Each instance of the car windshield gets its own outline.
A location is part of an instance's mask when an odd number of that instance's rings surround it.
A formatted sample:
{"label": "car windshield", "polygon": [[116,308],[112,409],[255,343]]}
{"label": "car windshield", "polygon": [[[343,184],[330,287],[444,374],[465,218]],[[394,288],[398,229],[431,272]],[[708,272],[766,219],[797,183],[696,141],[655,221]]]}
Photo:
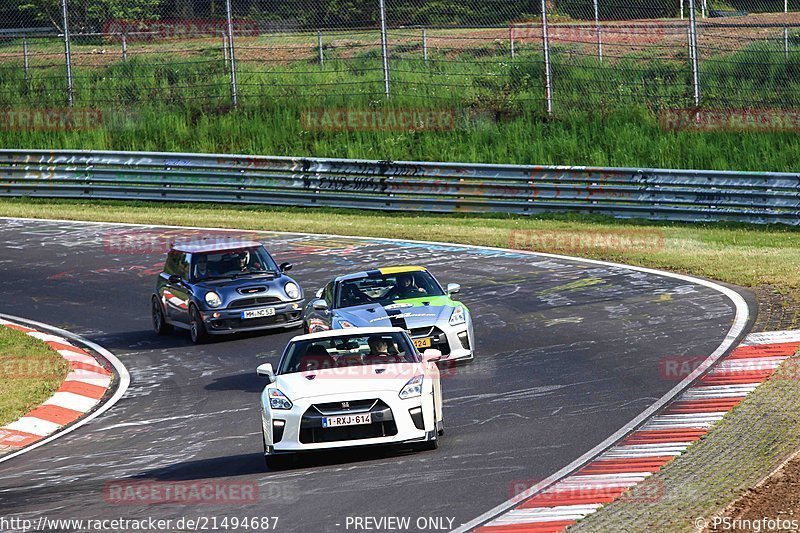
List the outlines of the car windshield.
{"label": "car windshield", "polygon": [[340,282],[337,297],[336,308],[344,308],[367,304],[385,304],[404,299],[434,296],[442,296],[444,292],[441,287],[431,274],[426,271],[422,270],[390,274],[369,275],[361,278],[347,280]]}
{"label": "car windshield", "polygon": [[203,253],[192,254],[191,272],[193,280],[197,281],[205,279],[235,277],[245,275],[264,273],[275,273],[279,270],[275,262],[263,246],[248,247]]}
{"label": "car windshield", "polygon": [[279,374],[302,372],[331,368],[397,363],[420,363],[419,353],[408,341],[406,336],[400,332],[388,332],[368,335],[354,335],[296,341],[290,344],[280,366]]}

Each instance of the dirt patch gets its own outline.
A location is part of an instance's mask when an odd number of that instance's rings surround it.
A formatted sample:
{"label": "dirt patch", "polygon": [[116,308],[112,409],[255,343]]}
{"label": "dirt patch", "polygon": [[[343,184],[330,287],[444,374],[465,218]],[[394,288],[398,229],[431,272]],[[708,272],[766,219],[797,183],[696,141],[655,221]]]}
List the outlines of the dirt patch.
{"label": "dirt patch", "polygon": [[[732,527],[725,527],[724,531],[747,532],[755,530],[754,524],[760,522],[765,518],[775,520],[800,522],[800,455],[797,455],[761,484],[745,492],[742,497],[717,518],[719,526],[714,527],[714,522],[704,531],[718,531],[723,530],[723,524],[730,523]],[[791,524],[787,523],[782,524],[778,523],[779,528],[773,530],[781,531],[792,530]],[[784,524],[791,527],[779,527]]]}

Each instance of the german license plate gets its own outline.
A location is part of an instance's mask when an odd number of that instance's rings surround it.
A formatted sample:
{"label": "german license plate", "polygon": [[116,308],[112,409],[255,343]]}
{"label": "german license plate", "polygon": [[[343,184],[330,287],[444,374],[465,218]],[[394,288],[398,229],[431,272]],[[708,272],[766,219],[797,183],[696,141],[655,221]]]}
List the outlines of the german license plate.
{"label": "german license plate", "polygon": [[370,412],[365,414],[346,415],[327,417],[323,417],[322,422],[323,428],[358,425],[371,424],[371,416]]}
{"label": "german license plate", "polygon": [[275,315],[275,308],[264,308],[262,309],[258,309],[252,310],[242,311],[241,316],[242,319],[258,318],[271,316]]}
{"label": "german license plate", "polygon": [[413,339],[413,342],[416,348],[427,348],[431,346],[431,339],[428,337],[424,338],[421,338]]}

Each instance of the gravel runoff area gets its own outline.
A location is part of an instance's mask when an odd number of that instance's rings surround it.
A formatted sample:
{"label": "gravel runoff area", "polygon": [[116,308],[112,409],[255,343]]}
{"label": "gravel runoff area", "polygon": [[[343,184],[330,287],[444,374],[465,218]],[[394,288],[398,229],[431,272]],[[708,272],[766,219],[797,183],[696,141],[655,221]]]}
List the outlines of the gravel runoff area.
{"label": "gravel runoff area", "polygon": [[[568,531],[745,531],[766,530],[765,526],[745,520],[800,518],[800,458],[796,455],[800,449],[800,353],[784,362],[776,372],[710,430],[708,434],[679,457],[650,478],[649,487],[657,487],[652,498],[621,498],[576,524]],[[759,302],[759,312],[753,332],[800,329],[800,300],[764,288],[755,291]]]}

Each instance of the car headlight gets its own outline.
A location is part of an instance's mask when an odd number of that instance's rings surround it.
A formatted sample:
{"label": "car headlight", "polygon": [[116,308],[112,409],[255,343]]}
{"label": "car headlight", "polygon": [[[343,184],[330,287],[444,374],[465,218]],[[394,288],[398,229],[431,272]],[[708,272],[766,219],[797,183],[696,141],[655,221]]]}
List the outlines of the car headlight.
{"label": "car headlight", "polygon": [[220,296],[214,291],[210,291],[205,294],[205,301],[210,307],[214,308],[219,307],[222,303]]}
{"label": "car headlight", "polygon": [[424,379],[424,375],[417,375],[410,379],[405,385],[399,393],[399,397],[402,399],[407,399],[421,396],[422,392],[422,387]]}
{"label": "car headlight", "polygon": [[300,290],[298,286],[293,282],[289,282],[284,285],[284,290],[287,296],[291,299],[299,299],[300,295]]}
{"label": "car headlight", "polygon": [[345,320],[339,320],[339,322],[338,322],[341,328],[354,328],[355,326],[351,323]]}
{"label": "car headlight", "polygon": [[271,408],[277,410],[290,410],[293,406],[292,402],[288,399],[283,392],[276,388],[268,388],[268,396]]}
{"label": "car headlight", "polygon": [[465,323],[466,321],[466,312],[463,306],[459,305],[453,311],[449,320],[449,324],[452,326]]}

